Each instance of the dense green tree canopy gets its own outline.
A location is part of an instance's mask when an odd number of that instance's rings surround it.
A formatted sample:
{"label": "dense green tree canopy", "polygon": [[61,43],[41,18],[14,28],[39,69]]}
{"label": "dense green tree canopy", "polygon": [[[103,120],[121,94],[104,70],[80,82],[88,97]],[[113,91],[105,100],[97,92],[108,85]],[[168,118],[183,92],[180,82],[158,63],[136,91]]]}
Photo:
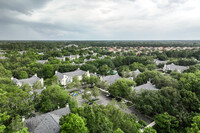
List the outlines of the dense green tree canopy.
{"label": "dense green tree canopy", "polygon": [[109,88],[109,91],[113,96],[118,97],[116,96],[128,98],[132,93],[133,90],[132,90],[131,86],[135,86],[136,84],[135,82],[129,79],[124,78],[120,78],[122,79],[119,79],[112,84]]}
{"label": "dense green tree canopy", "polygon": [[60,106],[61,108],[66,106],[66,102],[67,104],[69,100],[69,95],[67,91],[63,90],[61,87],[57,86],[50,86],[48,87],[44,90],[42,92],[40,97],[39,110],[42,112],[48,112],[59,108]]}
{"label": "dense green tree canopy", "polygon": [[71,132],[76,133],[88,133],[88,130],[86,126],[86,122],[84,118],[82,118],[77,114],[70,113],[69,115],[63,116],[60,120],[61,130],[60,128],[61,132],[62,133],[73,133]]}

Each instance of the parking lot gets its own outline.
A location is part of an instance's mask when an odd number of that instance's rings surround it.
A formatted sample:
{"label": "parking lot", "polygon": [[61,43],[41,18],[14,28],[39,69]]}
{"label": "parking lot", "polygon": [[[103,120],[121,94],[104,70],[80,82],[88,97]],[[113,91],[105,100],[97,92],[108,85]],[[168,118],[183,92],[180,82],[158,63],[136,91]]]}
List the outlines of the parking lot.
{"label": "parking lot", "polygon": [[[152,119],[149,117],[148,117],[141,113],[132,106],[133,107],[129,107],[126,109],[121,109],[126,113],[131,113],[136,115],[138,119],[142,119],[143,120],[148,124],[152,122]],[[95,101],[95,103],[97,103],[99,105],[103,105],[105,106],[109,104],[112,100],[112,98],[110,97],[105,96],[107,95],[107,93],[100,91],[100,96],[96,97],[100,100]],[[81,107],[82,105],[83,104],[87,102],[87,100],[82,99],[82,96],[79,92],[78,95],[75,96],[74,94],[73,97],[75,97],[78,103],[78,106]],[[84,89],[81,89],[82,92],[84,92]],[[95,97],[92,97],[92,99],[95,99]]]}

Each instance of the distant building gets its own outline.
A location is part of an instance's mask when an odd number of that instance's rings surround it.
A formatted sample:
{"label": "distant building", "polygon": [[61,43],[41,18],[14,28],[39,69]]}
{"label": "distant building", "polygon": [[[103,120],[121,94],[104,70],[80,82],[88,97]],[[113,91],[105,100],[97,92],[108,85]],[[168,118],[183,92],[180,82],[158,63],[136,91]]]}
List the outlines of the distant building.
{"label": "distant building", "polygon": [[117,80],[121,78],[118,74],[118,73],[114,75],[102,76],[100,76],[100,80],[102,81],[106,81],[111,85]]}
{"label": "distant building", "polygon": [[72,60],[77,59],[81,56],[77,55],[72,55],[68,56],[64,56],[70,59],[68,60]]}
{"label": "distant building", "polygon": [[91,55],[87,54],[85,55],[83,55],[83,57],[87,57]]}
{"label": "distant building", "polygon": [[142,90],[153,90],[157,91],[158,89],[154,86],[156,85],[152,85],[152,84],[149,80],[147,83],[139,86],[133,87],[132,87],[136,92],[137,93],[141,91]]}
{"label": "distant building", "polygon": [[82,80],[82,77],[85,73],[89,78],[90,76],[90,75],[89,71],[85,71],[78,69],[75,71],[71,72],[61,73],[56,71],[55,74],[58,78],[61,85],[67,85],[65,84],[69,83],[73,81],[73,77],[78,76],[79,80]]}
{"label": "distant building", "polygon": [[134,72],[135,76],[134,74],[135,78],[141,73],[139,69],[136,69]]}
{"label": "distant building", "polygon": [[2,56],[1,55],[0,59],[8,59],[8,57]]}
{"label": "distant building", "polygon": [[70,44],[65,47],[78,47],[78,45],[74,44]]}
{"label": "distant building", "polygon": [[165,65],[167,64],[164,65],[163,70],[163,71],[167,72],[165,71],[173,71],[177,70],[177,72],[181,72],[180,73],[184,71],[185,70],[189,69],[189,67],[187,66],[182,66],[176,65],[173,63],[169,64],[171,65]]}
{"label": "distant building", "polygon": [[64,115],[66,115],[70,113],[70,109],[68,105],[68,103],[65,108],[62,108],[45,114],[39,115],[35,117],[30,118],[26,120],[23,119],[25,126],[29,129],[27,130],[31,133],[59,133],[60,131],[60,124],[59,126],[60,118]]}
{"label": "distant building", "polygon": [[106,55],[102,55],[104,56],[99,57],[99,59],[103,59],[107,57]]}
{"label": "distant building", "polygon": [[61,57],[57,57],[55,58],[61,61],[65,61],[65,57],[63,56]]}
{"label": "distant building", "polygon": [[13,83],[21,87],[23,84],[27,84],[32,87],[34,84],[35,83],[38,81],[41,82],[42,86],[44,86],[44,83],[43,78],[41,78],[37,77],[37,74],[33,75],[32,77],[25,79],[17,79],[13,77],[10,79],[14,82]]}
{"label": "distant building", "polygon": [[42,51],[41,53],[37,53],[40,55],[44,55],[44,53]]}
{"label": "distant building", "polygon": [[84,63],[85,63],[89,61],[95,61],[97,59],[93,59],[92,58],[88,59],[84,59]]}
{"label": "distant building", "polygon": [[161,64],[165,64],[169,61],[161,61],[157,59],[154,59],[154,61],[156,64],[157,65]]}
{"label": "distant building", "polygon": [[37,60],[37,62],[41,64],[44,64],[49,61],[47,60]]}
{"label": "distant building", "polygon": [[140,73],[139,69],[134,70],[136,71],[126,72],[126,71],[123,73],[125,76],[126,77],[129,79],[133,80],[134,78],[138,78],[137,77],[141,72]]}
{"label": "distant building", "polygon": [[20,54],[23,55],[23,53],[27,52],[25,51],[19,51]]}
{"label": "distant building", "polygon": [[0,55],[4,55],[6,53],[4,52],[0,52]]}

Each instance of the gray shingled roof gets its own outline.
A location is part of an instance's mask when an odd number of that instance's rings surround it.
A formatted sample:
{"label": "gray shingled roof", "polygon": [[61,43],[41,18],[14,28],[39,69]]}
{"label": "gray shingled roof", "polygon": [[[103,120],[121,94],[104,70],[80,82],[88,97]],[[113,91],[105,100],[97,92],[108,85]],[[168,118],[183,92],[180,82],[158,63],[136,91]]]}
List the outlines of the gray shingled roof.
{"label": "gray shingled roof", "polygon": [[14,78],[13,79],[13,83],[18,84],[16,83],[29,84],[31,86],[36,82],[39,80],[40,80],[40,78],[34,75],[35,76],[30,77],[32,78],[24,79],[19,79],[21,80]]}
{"label": "gray shingled roof", "polygon": [[63,73],[63,75],[66,75],[70,77],[79,76],[81,76],[87,72],[79,69],[75,70],[77,71]]}
{"label": "gray shingled roof", "polygon": [[28,127],[28,131],[32,133],[59,133],[60,129],[59,120],[63,115],[66,115],[70,113],[70,111],[69,107],[64,107],[66,108],[62,108],[51,112],[34,117],[28,119],[24,122],[26,127]]}
{"label": "gray shingled roof", "polygon": [[60,81],[62,79],[64,74],[59,72],[55,73],[55,74],[59,79]]}
{"label": "gray shingled roof", "polygon": [[63,57],[56,57],[56,59],[61,60],[63,60]]}
{"label": "gray shingled roof", "polygon": [[65,75],[69,77],[80,76],[81,76],[87,72],[79,69],[75,70],[77,71],[63,73],[58,72],[55,74],[60,80],[64,77],[62,76]]}
{"label": "gray shingled roof", "polygon": [[112,84],[117,80],[121,78],[118,74],[118,73],[114,75],[110,75],[103,77],[102,78],[103,81],[106,81],[110,84]]}
{"label": "gray shingled roof", "polygon": [[32,94],[35,92],[39,93],[37,94],[42,94],[40,93],[45,89],[36,89],[29,92]]}
{"label": "gray shingled roof", "polygon": [[0,59],[7,59],[9,57],[1,56]]}
{"label": "gray shingled roof", "polygon": [[148,81],[147,83],[139,86],[134,87],[132,88],[136,90],[136,93],[140,92],[142,89],[145,90],[158,90],[155,86],[151,84],[152,83]]}
{"label": "gray shingled roof", "polygon": [[134,70],[135,74],[136,77],[141,73],[138,68],[135,72]]}
{"label": "gray shingled roof", "polygon": [[173,62],[172,64],[168,65],[166,65],[167,70],[172,70],[170,71],[179,70],[181,72],[189,68],[190,67],[184,66],[175,65]]}
{"label": "gray shingled roof", "polygon": [[80,55],[72,55],[68,56],[64,56],[64,57],[71,58],[76,58]]}
{"label": "gray shingled roof", "polygon": [[43,64],[49,61],[47,60],[37,60],[37,62]]}
{"label": "gray shingled roof", "polygon": [[84,63],[90,61],[95,61],[97,59],[93,59],[91,58],[89,59],[84,59]]}
{"label": "gray shingled roof", "polygon": [[165,64],[169,61],[163,61],[156,59],[154,59],[154,62],[157,64],[155,65],[163,64],[161,63]]}

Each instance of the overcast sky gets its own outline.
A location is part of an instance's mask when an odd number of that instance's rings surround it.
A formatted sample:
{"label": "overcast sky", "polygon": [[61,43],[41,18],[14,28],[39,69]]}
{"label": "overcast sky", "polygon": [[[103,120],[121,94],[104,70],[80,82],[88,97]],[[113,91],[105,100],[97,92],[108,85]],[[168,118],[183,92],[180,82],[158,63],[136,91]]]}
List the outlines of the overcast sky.
{"label": "overcast sky", "polygon": [[73,40],[195,40],[200,40],[200,0],[0,0],[0,39],[3,40]]}

